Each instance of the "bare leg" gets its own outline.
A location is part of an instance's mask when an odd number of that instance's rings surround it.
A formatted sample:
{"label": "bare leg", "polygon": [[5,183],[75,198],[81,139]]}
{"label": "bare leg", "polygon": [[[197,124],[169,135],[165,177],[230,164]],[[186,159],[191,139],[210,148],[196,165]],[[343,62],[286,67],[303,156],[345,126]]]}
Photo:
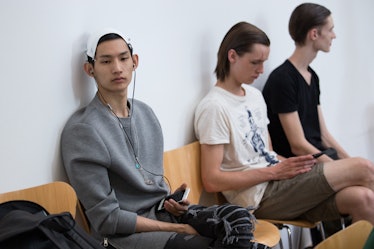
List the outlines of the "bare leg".
{"label": "bare leg", "polygon": [[350,158],[326,163],[324,165],[324,173],[328,182],[333,189],[337,192],[336,197],[336,202],[338,209],[341,214],[350,214],[353,222],[364,219],[369,221],[374,225],[374,164],[368,160],[361,158]]}
{"label": "bare leg", "polygon": [[361,158],[348,158],[350,159],[336,160],[338,161],[329,162],[324,164],[324,173],[329,184],[335,191],[339,191],[345,188],[352,186],[362,186],[370,189],[374,192],[374,164],[368,160]]}
{"label": "bare leg", "polygon": [[352,187],[348,187],[341,190],[336,194],[336,202],[338,209],[341,214],[349,214],[352,218],[352,222],[355,222],[359,220],[366,220],[374,224],[374,192],[370,189],[366,187],[358,186],[354,186]]}

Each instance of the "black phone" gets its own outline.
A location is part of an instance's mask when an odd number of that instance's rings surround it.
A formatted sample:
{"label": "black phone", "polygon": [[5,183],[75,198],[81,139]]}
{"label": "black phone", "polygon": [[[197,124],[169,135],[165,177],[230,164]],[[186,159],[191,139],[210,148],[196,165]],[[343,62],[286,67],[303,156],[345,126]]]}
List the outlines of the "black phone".
{"label": "black phone", "polygon": [[336,150],[332,148],[328,148],[328,149],[322,151],[318,153],[314,154],[313,155],[314,158],[317,158],[325,154],[325,155],[329,156],[333,154],[334,153],[336,153]]}
{"label": "black phone", "polygon": [[325,153],[322,151],[318,153],[311,155],[315,158],[317,158],[323,155]]}
{"label": "black phone", "polygon": [[180,203],[187,199],[188,195],[191,189],[187,188],[186,189],[179,191],[167,196],[160,201],[157,210],[159,211],[164,209],[164,204],[165,200],[173,199],[174,200],[179,203]]}

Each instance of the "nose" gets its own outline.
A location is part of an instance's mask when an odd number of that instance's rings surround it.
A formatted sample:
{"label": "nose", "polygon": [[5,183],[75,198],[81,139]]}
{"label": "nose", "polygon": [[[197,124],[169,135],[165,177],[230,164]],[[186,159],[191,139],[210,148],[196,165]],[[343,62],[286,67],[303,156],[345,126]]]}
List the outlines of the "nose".
{"label": "nose", "polygon": [[256,73],[262,74],[264,71],[264,64],[263,63],[259,64],[259,65],[256,71],[258,72]]}
{"label": "nose", "polygon": [[333,37],[331,38],[336,39],[336,37],[337,37],[335,32],[333,32]]}
{"label": "nose", "polygon": [[116,58],[113,62],[113,66],[112,69],[113,73],[123,72],[122,71],[122,67],[121,62],[117,59]]}

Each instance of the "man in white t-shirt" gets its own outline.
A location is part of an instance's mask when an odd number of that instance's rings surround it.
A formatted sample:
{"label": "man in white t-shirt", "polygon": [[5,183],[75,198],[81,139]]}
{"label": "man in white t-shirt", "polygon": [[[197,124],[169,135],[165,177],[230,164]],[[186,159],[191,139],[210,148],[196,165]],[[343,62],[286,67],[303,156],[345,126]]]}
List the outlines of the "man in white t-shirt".
{"label": "man in white t-shirt", "polygon": [[204,187],[209,192],[222,192],[229,202],[247,207],[251,206],[255,208],[254,214],[257,218],[278,219],[305,219],[313,222],[338,219],[343,215],[351,215],[353,222],[362,219],[367,220],[374,224],[374,166],[372,162],[362,158],[351,158],[332,162],[320,163],[310,154],[296,157],[286,158],[275,154],[272,150],[271,140],[268,134],[267,126],[269,122],[267,116],[266,105],[260,91],[249,86],[263,71],[263,64],[268,58],[270,50],[270,41],[264,32],[251,24],[244,22],[240,22],[233,26],[224,37],[218,52],[218,60],[216,69],[217,81],[214,87],[201,102],[196,109],[194,125],[196,135],[201,145],[201,170]]}

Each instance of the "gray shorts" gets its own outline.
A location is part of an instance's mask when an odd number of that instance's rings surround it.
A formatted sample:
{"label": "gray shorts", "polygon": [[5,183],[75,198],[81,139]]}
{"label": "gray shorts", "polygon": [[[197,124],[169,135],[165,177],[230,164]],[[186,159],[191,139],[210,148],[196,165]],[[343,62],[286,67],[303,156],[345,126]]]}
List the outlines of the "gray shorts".
{"label": "gray shorts", "polygon": [[335,197],[335,192],[328,183],[323,173],[323,162],[314,166],[310,172],[299,175],[291,179],[286,180],[274,181],[269,182],[259,206],[255,211],[254,214],[257,218],[268,219],[288,220],[297,219],[303,219],[313,222],[339,219],[341,217],[336,206]]}

